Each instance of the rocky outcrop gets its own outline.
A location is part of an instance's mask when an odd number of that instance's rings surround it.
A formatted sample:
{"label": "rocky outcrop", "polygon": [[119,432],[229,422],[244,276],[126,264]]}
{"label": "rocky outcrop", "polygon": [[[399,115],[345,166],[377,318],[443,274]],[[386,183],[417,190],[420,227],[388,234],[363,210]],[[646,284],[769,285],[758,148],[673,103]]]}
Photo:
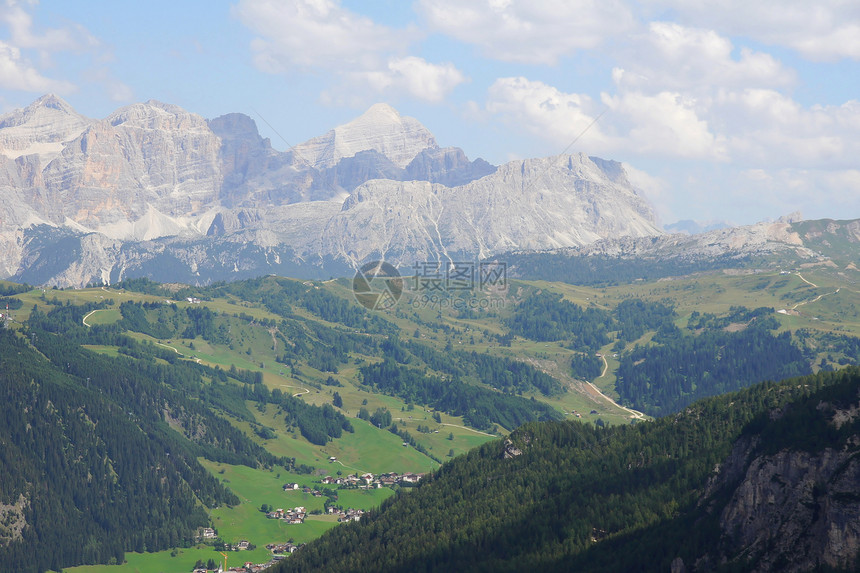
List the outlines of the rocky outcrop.
{"label": "rocky outcrop", "polygon": [[496,172],[496,167],[479,158],[474,161],[469,161],[464,152],[458,148],[448,147],[450,148],[431,148],[422,151],[406,166],[404,179],[429,181],[451,187],[463,185]]}
{"label": "rocky outcrop", "polygon": [[[707,571],[730,562],[744,564],[747,571],[808,571],[825,566],[836,569],[854,570],[860,563],[860,462],[856,453],[860,440],[860,436],[852,435],[829,447],[809,451],[788,449],[766,454],[760,438],[754,435],[741,438],[709,483],[702,498],[709,512],[719,511],[719,526],[722,537],[715,549],[697,560],[694,571]],[[817,409],[837,429],[857,419],[858,404],[838,409],[822,402]],[[728,492],[726,503],[721,507],[714,504],[721,491]],[[771,419],[779,419],[784,412],[777,410],[772,413]]]}
{"label": "rocky outcrop", "polygon": [[770,571],[778,568],[788,571],[804,571],[823,565],[848,569],[855,567],[860,549],[860,496],[857,489],[860,484],[860,461],[850,452],[827,449],[817,453],[783,451],[771,456],[757,457],[750,463],[743,480],[722,513],[719,525],[728,539],[729,548],[757,563],[757,571]]}
{"label": "rocky outcrop", "polygon": [[44,166],[62,152],[65,142],[72,140],[82,133],[93,121],[79,114],[64,101],[56,96],[50,94],[44,96],[22,110],[16,110],[0,117],[0,153],[12,159],[29,155],[37,155]]}

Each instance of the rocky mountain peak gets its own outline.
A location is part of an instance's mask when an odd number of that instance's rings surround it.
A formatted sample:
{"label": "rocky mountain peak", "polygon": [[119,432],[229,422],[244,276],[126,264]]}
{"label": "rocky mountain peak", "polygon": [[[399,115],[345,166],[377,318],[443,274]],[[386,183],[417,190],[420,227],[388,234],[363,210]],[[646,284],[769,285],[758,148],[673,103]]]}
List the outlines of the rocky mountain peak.
{"label": "rocky mountain peak", "polygon": [[83,132],[92,121],[76,112],[67,102],[52,94],[47,94],[26,107],[0,116],[0,153],[11,158],[34,154],[38,155],[43,165],[58,155],[62,150],[64,142],[71,141]]}
{"label": "rocky mountain peak", "polygon": [[260,142],[264,141],[260,135],[255,121],[250,117],[241,113],[229,113],[207,121],[211,130],[223,140],[244,140]]}
{"label": "rocky mountain peak", "polygon": [[357,118],[330,131],[322,136],[314,138],[294,148],[295,153],[317,169],[332,167],[344,158],[352,157],[361,151],[375,150],[385,156],[400,168],[404,168],[422,151],[429,148],[438,148],[438,144],[430,131],[414,118],[403,116],[388,104],[379,103],[372,106],[363,114]]}
{"label": "rocky mountain peak", "polygon": [[118,109],[104,120],[113,126],[158,130],[174,130],[201,129],[209,131],[206,121],[200,116],[187,111],[176,105],[168,104],[155,100],[150,100],[144,103],[137,103]]}

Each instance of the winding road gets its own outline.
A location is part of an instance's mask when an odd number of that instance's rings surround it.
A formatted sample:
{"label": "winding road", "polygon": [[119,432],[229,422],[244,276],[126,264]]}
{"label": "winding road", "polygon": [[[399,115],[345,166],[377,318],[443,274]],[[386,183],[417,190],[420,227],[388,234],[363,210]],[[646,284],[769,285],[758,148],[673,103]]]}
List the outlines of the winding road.
{"label": "winding road", "polygon": [[[586,382],[593,390],[608,402],[614,406],[631,414],[631,418],[642,420],[647,420],[646,416],[641,412],[625,407],[619,404],[610,397],[605,394],[591,382]],[[604,355],[600,353],[600,357],[604,363],[604,368],[599,378],[603,378],[606,374],[608,370],[608,363]]]}

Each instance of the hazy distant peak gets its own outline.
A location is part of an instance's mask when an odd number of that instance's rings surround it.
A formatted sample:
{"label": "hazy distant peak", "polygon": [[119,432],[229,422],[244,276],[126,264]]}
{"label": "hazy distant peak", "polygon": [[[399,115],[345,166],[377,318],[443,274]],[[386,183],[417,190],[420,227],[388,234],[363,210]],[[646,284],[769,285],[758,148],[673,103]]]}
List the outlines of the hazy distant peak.
{"label": "hazy distant peak", "polygon": [[27,155],[38,155],[44,165],[62,151],[63,143],[75,139],[93,121],[78,113],[65,101],[53,94],[46,94],[23,109],[17,109],[0,116],[0,153],[11,158]]}
{"label": "hazy distant peak", "polygon": [[25,110],[44,108],[54,109],[68,114],[79,115],[66,101],[54,94],[46,94],[38,99],[27,107]]}
{"label": "hazy distant peak", "polygon": [[387,103],[380,102],[375,104],[374,104],[362,115],[351,123],[355,122],[363,118],[369,119],[373,121],[378,121],[383,122],[387,120],[401,122],[401,116],[397,110]]}
{"label": "hazy distant peak", "polygon": [[401,168],[405,168],[422,150],[439,147],[432,133],[417,120],[406,116],[401,116],[397,110],[385,103],[377,103],[370,107],[365,113],[353,120],[335,128],[324,135],[312,139],[294,148],[296,154],[317,169],[335,166],[341,159],[355,156],[358,152],[372,150],[379,152]]}

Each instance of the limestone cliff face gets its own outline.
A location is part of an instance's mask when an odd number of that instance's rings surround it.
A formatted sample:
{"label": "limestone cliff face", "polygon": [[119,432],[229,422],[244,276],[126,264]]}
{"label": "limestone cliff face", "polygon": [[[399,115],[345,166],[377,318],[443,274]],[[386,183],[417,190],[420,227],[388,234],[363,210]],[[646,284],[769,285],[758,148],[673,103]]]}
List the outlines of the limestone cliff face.
{"label": "limestone cliff face", "polygon": [[584,245],[600,239],[621,236],[652,236],[661,234],[650,207],[633,189],[624,177],[609,176],[600,166],[584,154],[507,163],[490,175],[458,187],[449,187],[424,181],[372,180],[358,187],[343,204],[343,209],[326,226],[320,250],[355,261],[377,256],[408,265],[418,260],[444,260],[467,253],[482,257],[514,249],[544,249]]}
{"label": "limestone cliff face", "polygon": [[850,452],[827,449],[817,453],[786,451],[752,460],[743,479],[721,516],[720,525],[734,550],[757,560],[757,571],[769,571],[778,568],[787,571],[805,571],[821,565],[848,569],[857,566],[857,556],[860,551],[860,499],[857,488],[860,483],[860,461]]}
{"label": "limestone cliff face", "polygon": [[[743,438],[736,443],[732,453],[709,484],[703,500],[722,490],[729,490],[728,502],[720,509],[719,522],[722,538],[713,551],[699,559],[691,570],[707,571],[727,562],[745,563],[748,571],[810,571],[822,566],[854,571],[860,564],[860,463],[856,453],[860,440],[860,436],[852,435],[839,446],[806,451],[786,449],[770,454],[759,454],[761,444],[757,436]],[[817,409],[835,428],[858,418],[858,407],[836,408],[822,402]],[[776,410],[771,417],[778,420],[782,413]]]}
{"label": "limestone cliff face", "polygon": [[22,110],[17,110],[0,117],[0,153],[12,159],[29,155],[38,155],[42,164],[46,164],[61,152],[66,142],[75,138],[94,121],[79,114],[64,101],[51,94],[44,96]]}
{"label": "limestone cliff face", "polygon": [[217,200],[221,182],[220,166],[218,156],[220,142],[201,117],[171,105],[151,101],[125,107],[89,127],[65,147],[59,159],[51,162],[44,171],[44,183],[49,196],[61,206],[61,217],[70,219],[83,226],[114,238],[139,238],[168,234],[154,227],[147,233],[134,229],[132,224],[142,218],[151,209],[169,217],[193,218],[202,214]]}

